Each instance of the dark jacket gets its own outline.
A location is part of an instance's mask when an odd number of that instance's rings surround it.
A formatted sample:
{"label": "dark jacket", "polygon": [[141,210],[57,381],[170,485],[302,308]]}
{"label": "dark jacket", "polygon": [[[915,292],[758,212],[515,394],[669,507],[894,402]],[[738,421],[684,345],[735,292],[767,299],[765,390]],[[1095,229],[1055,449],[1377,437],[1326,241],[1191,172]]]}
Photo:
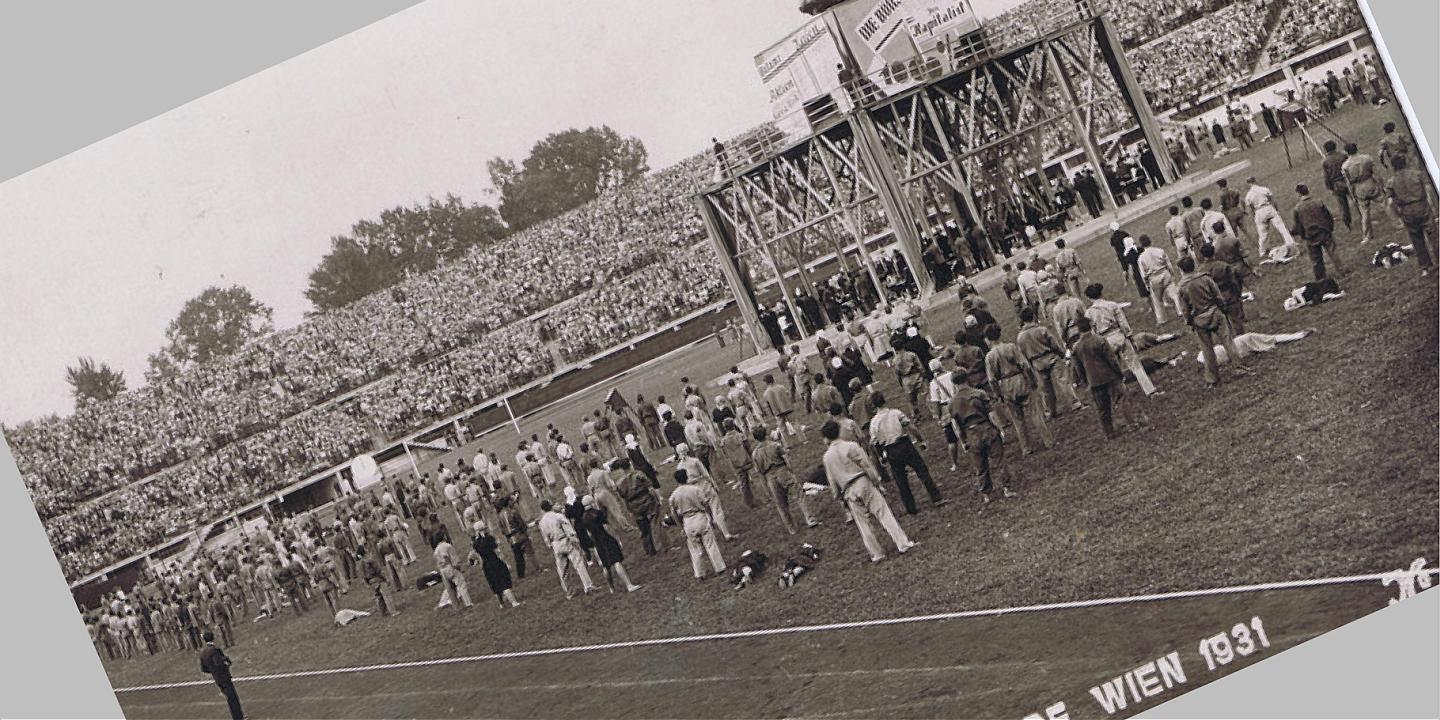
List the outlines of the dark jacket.
{"label": "dark jacket", "polygon": [[210,674],[217,683],[223,684],[231,681],[230,661],[220,648],[211,643],[202,649],[200,655],[200,668],[202,672]]}
{"label": "dark jacket", "polygon": [[1102,387],[1115,382],[1123,382],[1124,373],[1113,351],[1107,342],[1092,331],[1082,333],[1072,350],[1075,361],[1075,372],[1077,381],[1093,388]]}
{"label": "dark jacket", "polygon": [[1334,230],[1334,219],[1328,208],[1321,202],[1309,196],[1301,198],[1294,209],[1292,217],[1292,232],[1310,241],[1320,241],[1332,235]]}

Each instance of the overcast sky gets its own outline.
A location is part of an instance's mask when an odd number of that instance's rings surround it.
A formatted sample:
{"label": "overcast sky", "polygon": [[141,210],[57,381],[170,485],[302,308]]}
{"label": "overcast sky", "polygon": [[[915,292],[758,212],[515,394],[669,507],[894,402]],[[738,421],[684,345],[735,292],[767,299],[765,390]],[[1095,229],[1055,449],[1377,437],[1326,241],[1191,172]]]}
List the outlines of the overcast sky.
{"label": "overcast sky", "polygon": [[[470,201],[486,201],[486,160],[497,155],[522,160],[535,141],[556,130],[605,124],[644,141],[655,170],[705,148],[710,137],[732,135],[770,118],[752,56],[805,21],[796,0],[484,2],[429,0],[0,185],[4,261],[0,265],[0,333],[8,342],[0,361],[0,420],[12,423],[72,408],[63,369],[84,354],[119,368],[132,388],[142,384],[146,356],[162,345],[164,328],[184,303],[208,285],[240,283],[274,309],[277,327],[296,325],[310,305],[303,295],[308,273],[327,250],[329,238],[387,208],[453,192]],[[983,17],[1017,0],[982,0],[975,7]]]}

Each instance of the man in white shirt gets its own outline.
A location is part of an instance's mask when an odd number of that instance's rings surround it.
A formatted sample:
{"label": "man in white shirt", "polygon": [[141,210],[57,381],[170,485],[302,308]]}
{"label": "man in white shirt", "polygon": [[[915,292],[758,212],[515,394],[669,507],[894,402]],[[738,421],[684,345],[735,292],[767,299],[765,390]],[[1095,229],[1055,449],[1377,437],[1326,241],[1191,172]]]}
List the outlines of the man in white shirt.
{"label": "man in white shirt", "polygon": [[1147,396],[1156,392],[1155,386],[1139,361],[1138,351],[1132,339],[1133,332],[1120,304],[1102,297],[1103,285],[1099,283],[1093,283],[1086,288],[1086,295],[1091,301],[1091,306],[1086,311],[1085,315],[1091,322],[1093,331],[1108,343],[1116,353],[1121,362],[1133,373],[1138,383]]}
{"label": "man in white shirt", "polygon": [[821,428],[821,435],[830,443],[822,460],[832,495],[846,504],[854,518],[854,522],[872,562],[879,562],[886,557],[871,527],[871,521],[877,521],[895,543],[898,552],[903,554],[915,546],[899,525],[880,491],[876,487],[878,474],[861,447],[853,442],[839,439],[839,425],[828,420]]}
{"label": "man in white shirt", "polygon": [[1173,264],[1168,255],[1161,249],[1153,246],[1148,235],[1142,235],[1139,239],[1141,250],[1137,262],[1141,275],[1144,279],[1149,290],[1157,325],[1164,325],[1168,320],[1164,311],[1164,299],[1169,299],[1178,316],[1179,310],[1178,289],[1174,283]]}
{"label": "man in white shirt", "polygon": [[882,393],[876,391],[871,393],[871,402],[875,410],[868,427],[868,433],[873,445],[881,451],[883,457],[889,466],[907,514],[913,515],[918,512],[908,479],[907,468],[913,471],[925,489],[933,505],[938,506],[945,504],[924,460],[912,439],[910,421],[901,411],[886,406],[886,399]]}
{"label": "man in white shirt", "polygon": [[[1214,208],[1212,201],[1208,198],[1203,198],[1200,203],[1200,207],[1203,213],[1201,221],[1202,227],[1202,237],[1207,244],[1213,244],[1215,240],[1223,234],[1235,234],[1235,229],[1226,216]],[[1213,229],[1218,222],[1222,226],[1222,231],[1218,232]]]}
{"label": "man in white shirt", "polygon": [[[1253,212],[1256,224],[1259,250],[1259,255],[1278,261],[1282,258],[1294,257],[1298,252],[1298,247],[1278,212],[1272,192],[1267,188],[1258,184],[1254,177],[1247,178],[1248,189],[1244,199],[1246,205]],[[1283,242],[1283,248],[1276,248],[1276,255],[1270,255],[1267,250],[1271,227],[1277,230]]]}
{"label": "man in white shirt", "polygon": [[560,584],[567,599],[574,597],[566,581],[567,570],[573,568],[582,582],[583,592],[588,593],[596,589],[588,573],[575,529],[569,520],[555,509],[548,499],[540,503],[543,514],[538,523],[538,528],[544,541],[554,553]]}
{"label": "man in white shirt", "polygon": [[958,471],[959,453],[963,448],[953,420],[946,411],[955,393],[955,383],[953,371],[945,370],[941,359],[932,359],[929,364],[933,378],[929,384],[928,400],[933,406],[946,441],[951,463],[950,471]]}
{"label": "man in white shirt", "polygon": [[678,468],[673,475],[678,487],[672,493],[668,501],[671,514],[681,522],[686,538],[693,571],[697,581],[706,579],[704,560],[707,554],[716,575],[723,574],[726,566],[714,535],[712,520],[713,508],[705,492],[697,486],[691,483],[688,471],[684,468]]}
{"label": "man in white shirt", "polygon": [[690,482],[704,494],[715,526],[726,540],[732,540],[736,538],[729,530],[719,492],[712,474],[699,460],[692,455],[688,445],[683,443],[675,447],[677,469],[686,469]]}
{"label": "man in white shirt", "polygon": [[1038,282],[1038,276],[1035,270],[1029,268],[1027,263],[1022,262],[1017,265],[1018,273],[1016,279],[1020,291],[1022,306],[1036,308],[1037,315],[1041,306]]}

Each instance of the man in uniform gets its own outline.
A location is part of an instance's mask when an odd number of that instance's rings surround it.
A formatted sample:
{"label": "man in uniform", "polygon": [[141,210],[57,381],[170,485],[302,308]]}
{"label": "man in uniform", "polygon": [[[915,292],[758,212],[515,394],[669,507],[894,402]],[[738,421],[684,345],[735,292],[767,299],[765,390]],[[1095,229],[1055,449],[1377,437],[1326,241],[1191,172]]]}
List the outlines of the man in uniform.
{"label": "man in uniform", "polygon": [[1057,252],[1053,259],[1056,274],[1073,295],[1079,297],[1083,273],[1078,255],[1074,249],[1067,246],[1064,238],[1058,238],[1055,242]]}
{"label": "man in uniform", "polygon": [[1422,276],[1428,276],[1432,271],[1434,261],[1428,236],[1432,234],[1435,227],[1433,209],[1429,196],[1430,187],[1425,175],[1417,170],[1408,167],[1408,158],[1403,155],[1398,155],[1391,160],[1395,173],[1386,186],[1389,207],[1405,226],[1416,252]]}
{"label": "man in uniform", "polygon": [[884,551],[875,537],[871,522],[877,521],[895,543],[898,552],[902,554],[916,546],[899,525],[884,498],[875,485],[878,480],[877,472],[862,448],[854,442],[839,439],[839,426],[827,420],[820,428],[821,436],[829,443],[822,460],[828,484],[834,497],[847,505],[872,563],[885,559]]}
{"label": "man in uniform", "polygon": [[1188,254],[1191,243],[1184,217],[1180,213],[1180,208],[1172,205],[1167,209],[1170,216],[1165,225],[1167,235],[1179,255]]}
{"label": "man in uniform", "polygon": [[1342,275],[1347,274],[1345,269],[1335,254],[1335,244],[1333,235],[1334,219],[1329,209],[1320,201],[1310,196],[1308,188],[1305,184],[1300,184],[1295,187],[1299,199],[1292,213],[1292,232],[1305,240],[1311,260],[1315,281],[1326,279],[1325,256],[1328,254],[1335,269]]}
{"label": "man in uniform", "polygon": [[1356,143],[1347,143],[1344,148],[1347,156],[1341,167],[1342,173],[1358,205],[1362,235],[1362,243],[1368,243],[1373,236],[1374,205],[1379,203],[1384,191],[1383,186],[1375,172],[1375,161],[1369,154],[1360,153]]}
{"label": "man in uniform", "polygon": [[1190,244],[1188,251],[1193,257],[1198,251],[1198,247],[1203,240],[1203,222],[1204,208],[1195,206],[1193,199],[1189,196],[1184,196],[1182,200],[1183,211],[1181,216],[1185,226],[1186,236]]}
{"label": "man in uniform", "polygon": [[1028,419],[1033,418],[1041,441],[1047,449],[1055,442],[1043,413],[1036,413],[1027,408],[1031,394],[1040,385],[1040,379],[1035,368],[1015,344],[1001,341],[1001,332],[999,326],[990,326],[987,330],[987,338],[990,348],[985,357],[985,368],[989,385],[1004,403],[1011,422],[1016,431],[1024,454],[1028,455],[1032,453],[1026,429]]}
{"label": "man in uniform", "polygon": [[1349,188],[1342,170],[1346,157],[1338,151],[1336,143],[1332,140],[1327,140],[1324,144],[1325,155],[1321,165],[1326,189],[1334,195],[1340,208],[1342,220],[1348,229],[1352,227],[1352,215],[1351,208],[1354,203]]}
{"label": "man in uniform", "polygon": [[230,669],[231,661],[220,648],[215,645],[213,632],[206,631],[203,636],[205,646],[200,652],[200,668],[202,672],[210,675],[226,699],[232,720],[242,720],[245,716],[232,679]]}
{"label": "man in uniform", "polygon": [[1124,384],[1124,373],[1114,351],[1108,343],[1093,331],[1088,317],[1080,322],[1082,333],[1073,350],[1077,380],[1090,388],[1104,433],[1110,439],[1114,439],[1117,433],[1113,423],[1112,412],[1117,411],[1122,415],[1122,420],[1133,426],[1148,425],[1150,421],[1142,414],[1135,414],[1126,399]]}
{"label": "man in uniform", "polygon": [[[1015,344],[1029,361],[1036,371],[1044,410],[1048,418],[1054,418],[1058,413],[1053,373],[1068,354],[1065,347],[1050,329],[1036,322],[1031,308],[1022,308],[1020,315],[1021,328],[1017,336]],[[1078,410],[1079,398],[1075,398]],[[1069,387],[1068,377],[1064,384]]]}
{"label": "man in uniform", "polygon": [[791,420],[795,407],[794,396],[787,384],[781,384],[776,382],[773,374],[766,374],[763,379],[764,384],[761,398],[769,414],[776,419],[782,443],[786,438],[798,436],[799,432]]}
{"label": "man in uniform", "polygon": [[920,413],[920,397],[925,387],[925,379],[920,357],[909,349],[897,349],[894,360],[894,369],[898,383],[904,392],[911,408],[912,414],[918,417]]}
{"label": "man in uniform", "polygon": [[723,576],[726,566],[714,535],[709,498],[701,489],[689,483],[689,475],[686,469],[680,468],[673,473],[677,487],[668,499],[668,504],[673,516],[680,519],[685,534],[693,571],[696,579],[702,581],[706,579],[703,560],[707,554],[716,576]]}
{"label": "man in uniform", "polygon": [[1148,235],[1141,235],[1138,241],[1141,251],[1137,259],[1139,271],[1149,291],[1157,327],[1169,321],[1164,309],[1164,301],[1167,299],[1178,308],[1173,280],[1173,263],[1167,254],[1161,249],[1152,245]]}
{"label": "man in uniform", "polygon": [[789,465],[785,449],[782,444],[772,440],[764,428],[755,428],[752,434],[754,445],[751,457],[754,468],[770,491],[783,525],[790,535],[798,533],[790,507],[790,502],[793,498],[798,502],[807,527],[812,528],[820,524],[814,519],[812,509]]}
{"label": "man in uniform", "polygon": [[1397,128],[1394,122],[1386,122],[1383,127],[1384,134],[1379,142],[1379,159],[1382,165],[1394,169],[1394,160],[1398,157],[1407,157],[1407,166],[1411,143],[1410,139],[1401,132],[1397,132]]}
{"label": "man in uniform", "polygon": [[1216,182],[1219,189],[1219,205],[1221,213],[1225,216],[1236,233],[1248,236],[1249,233],[1244,222],[1246,213],[1243,199],[1239,192],[1228,186],[1227,180],[1222,178]]}
{"label": "man in uniform", "polygon": [[992,413],[990,397],[987,393],[974,385],[972,376],[965,376],[964,381],[958,385],[950,404],[948,413],[954,420],[971,460],[983,502],[989,504],[994,486],[994,475],[999,474],[1002,497],[1009,498],[1017,496],[1010,488],[1010,472],[1004,461],[1004,442],[998,427],[991,420]]}
{"label": "man in uniform", "polygon": [[1210,277],[1196,272],[1193,260],[1189,258],[1182,258],[1179,264],[1183,276],[1179,286],[1182,315],[1195,333],[1201,345],[1201,351],[1205,367],[1205,379],[1207,387],[1214,388],[1221,382],[1214,350],[1214,340],[1219,339],[1230,359],[1237,375],[1248,375],[1248,370],[1240,361],[1240,355],[1235,347],[1229,322],[1224,312],[1225,300],[1219,288]]}
{"label": "man in uniform", "polygon": [[1223,311],[1230,324],[1232,333],[1237,336],[1244,333],[1244,313],[1239,280],[1233,268],[1227,263],[1216,259],[1214,246],[1203,246],[1201,250],[1201,264],[1197,267],[1198,272],[1211,278],[1219,289],[1224,300]]}

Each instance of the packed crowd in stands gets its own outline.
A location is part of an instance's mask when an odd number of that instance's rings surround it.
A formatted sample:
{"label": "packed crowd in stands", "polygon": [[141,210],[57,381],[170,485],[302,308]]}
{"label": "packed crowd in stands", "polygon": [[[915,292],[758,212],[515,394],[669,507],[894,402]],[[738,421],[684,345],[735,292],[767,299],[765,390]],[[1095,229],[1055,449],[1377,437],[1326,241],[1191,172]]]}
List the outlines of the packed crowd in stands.
{"label": "packed crowd in stands", "polygon": [[[556,370],[541,337],[552,339],[563,362],[574,362],[722,299],[724,280],[714,269],[690,195],[716,179],[712,153],[701,153],[652,175],[606,192],[596,200],[351,304],[259,339],[232,355],[127,392],[108,402],[84,404],[72,415],[5,428],[30,493],[72,580],[368,448],[376,435],[394,436]],[[1138,75],[1158,111],[1196,98],[1248,74],[1268,42],[1274,60],[1363,26],[1351,0],[1299,3],[1286,0],[1107,0],[1101,9],[1110,11]],[[1013,43],[1074,18],[1073,0],[1034,0],[989,21],[990,32]],[[1068,148],[1069,130],[1058,124],[1041,145],[1046,155]],[[1096,105],[1101,132],[1122,121],[1118,104]],[[728,142],[736,156],[749,139],[775,135],[768,123]],[[885,225],[873,209],[864,216],[866,234]],[[329,408],[323,404],[358,390],[356,401]],[[807,252],[830,252],[815,242]]]}
{"label": "packed crowd in stands", "polygon": [[723,280],[708,257],[695,251],[673,254],[668,261],[657,263],[620,283],[608,286],[555,309],[545,321],[559,348],[561,356],[567,363],[582,360],[623,341],[655,330],[687,313],[721,300],[727,293]]}
{"label": "packed crowd in stands", "polygon": [[1157,108],[1168,108],[1183,103],[1193,103],[1206,94],[1246,81],[1267,41],[1267,24],[1256,20],[1267,17],[1276,0],[1238,0],[1232,5],[1128,54],[1137,77],[1143,79],[1149,101]]}
{"label": "packed crowd in stands", "polygon": [[1274,31],[1270,52],[1271,58],[1287,58],[1305,50],[1364,27],[1364,21],[1354,0],[1312,0],[1307,2],[1292,2],[1287,5]]}
{"label": "packed crowd in stands", "polygon": [[395,374],[363,390],[348,407],[358,424],[370,423],[386,437],[395,437],[504,393],[554,371],[554,362],[529,323],[517,323],[490,334],[481,341],[414,368]]}

